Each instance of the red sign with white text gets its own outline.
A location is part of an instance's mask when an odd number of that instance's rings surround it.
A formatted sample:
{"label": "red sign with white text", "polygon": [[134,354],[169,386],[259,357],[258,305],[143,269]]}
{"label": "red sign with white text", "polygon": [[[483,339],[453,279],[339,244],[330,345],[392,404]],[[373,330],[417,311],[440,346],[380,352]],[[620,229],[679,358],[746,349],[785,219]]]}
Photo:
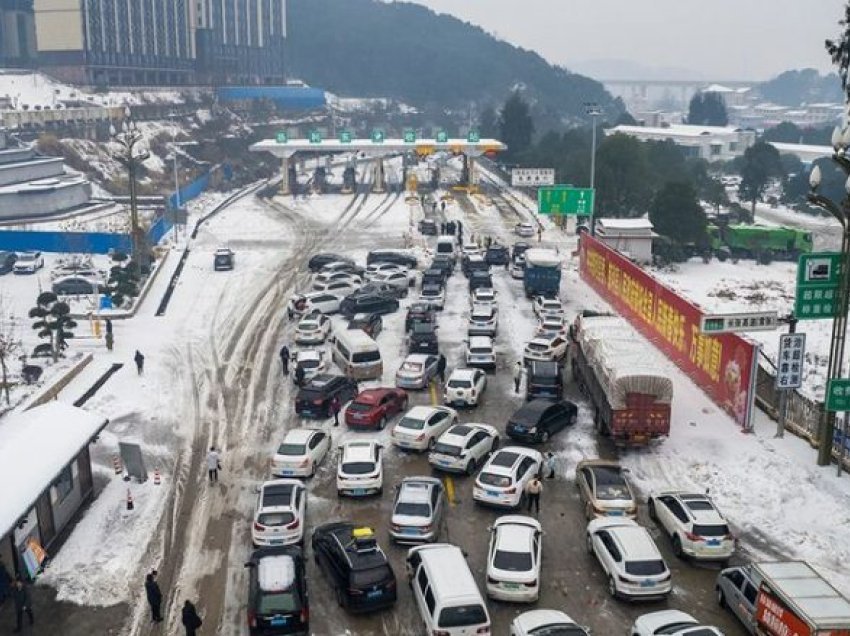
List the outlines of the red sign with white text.
{"label": "red sign with white text", "polygon": [[580,271],[582,279],[586,282],[682,370],[720,407],[744,427],[748,427],[751,413],[754,370],[758,346],[734,334],[705,335],[700,332],[701,309],[665,286],[614,250],[585,233],[580,238]]}
{"label": "red sign with white text", "polygon": [[811,636],[812,632],[807,625],[781,602],[762,588],[758,595],[756,609],[756,618],[757,624],[772,636]]}

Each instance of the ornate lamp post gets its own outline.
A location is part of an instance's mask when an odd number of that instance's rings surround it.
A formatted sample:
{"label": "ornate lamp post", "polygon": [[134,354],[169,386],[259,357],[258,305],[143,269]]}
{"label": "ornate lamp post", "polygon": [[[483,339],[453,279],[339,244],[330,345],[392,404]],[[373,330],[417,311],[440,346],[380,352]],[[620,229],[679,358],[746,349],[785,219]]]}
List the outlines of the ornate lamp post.
{"label": "ornate lamp post", "polygon": [[129,108],[125,110],[126,117],[121,124],[121,129],[117,131],[114,125],[110,125],[110,135],[121,147],[121,153],[116,159],[128,169],[131,224],[132,259],[136,267],[140,267],[141,249],[142,242],[138,216],[137,195],[137,183],[136,179],[138,164],[151,157],[149,151],[141,145],[144,136],[138,129],[135,122],[130,117]]}

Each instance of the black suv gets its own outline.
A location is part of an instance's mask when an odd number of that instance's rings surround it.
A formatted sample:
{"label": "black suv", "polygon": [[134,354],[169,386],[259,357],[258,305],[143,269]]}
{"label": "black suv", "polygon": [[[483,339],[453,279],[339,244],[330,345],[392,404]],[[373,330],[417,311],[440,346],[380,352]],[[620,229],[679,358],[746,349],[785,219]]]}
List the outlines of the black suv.
{"label": "black suv", "polygon": [[509,420],[506,429],[507,435],[514,439],[531,443],[544,443],[554,434],[576,422],[577,418],[577,406],[570,401],[561,401],[553,402],[549,400],[536,399],[528,402],[513,414]]}
{"label": "black suv", "polygon": [[247,613],[250,634],[266,636],[270,635],[309,634],[309,603],[304,563],[301,549],[296,546],[262,548],[254,551],[245,567],[250,568],[249,583],[249,595]]}
{"label": "black suv", "polygon": [[510,253],[507,247],[502,245],[494,244],[486,249],[485,260],[490,265],[505,265],[509,263],[510,259]]}
{"label": "black suv", "polygon": [[433,219],[423,219],[419,221],[418,226],[419,232],[424,235],[431,235],[436,236],[438,233],[438,227],[436,223]]}
{"label": "black suv", "polygon": [[349,322],[347,328],[350,329],[359,329],[363,331],[373,339],[377,337],[381,332],[383,328],[383,321],[380,315],[369,313],[360,313],[353,316]]}
{"label": "black suv", "polygon": [[526,387],[526,400],[538,398],[543,399],[560,400],[563,393],[563,375],[561,365],[555,361],[542,361],[534,360],[529,363]]}
{"label": "black suv", "polygon": [[333,253],[319,253],[310,258],[308,262],[308,269],[313,272],[318,272],[326,265],[330,263],[339,261],[344,262],[348,262],[354,265],[354,261],[348,257]]}
{"label": "black suv", "polygon": [[332,414],[330,405],[333,398],[337,396],[342,406],[358,394],[357,382],[345,376],[326,374],[320,374],[311,379],[299,389],[295,401],[295,412],[303,417],[311,417],[317,419],[329,418]]}
{"label": "black suv", "polygon": [[437,285],[443,288],[448,277],[448,271],[433,267],[424,271],[422,276],[421,283],[423,287],[430,284]]}
{"label": "black suv", "polygon": [[466,277],[470,277],[473,272],[483,271],[484,272],[489,272],[490,266],[488,262],[482,257],[477,255],[465,256],[462,262],[462,271]]}
{"label": "black suv", "polygon": [[452,274],[455,268],[455,258],[450,254],[435,254],[429,269],[440,269],[444,271],[447,279]]}
{"label": "black suv", "polygon": [[419,353],[436,355],[439,353],[437,333],[437,327],[435,323],[431,322],[422,322],[416,321],[412,323],[409,345],[409,353]]}
{"label": "black suv", "polygon": [[382,295],[374,294],[367,294],[355,293],[345,298],[340,304],[340,313],[345,317],[350,319],[356,314],[361,313],[386,314],[394,312],[399,309],[399,301],[394,298]]}
{"label": "black suv", "polygon": [[0,274],[6,274],[12,271],[14,264],[17,259],[17,253],[11,252],[0,251]]}
{"label": "black suv", "polygon": [[492,279],[488,271],[472,271],[469,276],[468,280],[470,293],[474,290],[482,287],[493,288]]}
{"label": "black suv", "polygon": [[398,299],[406,296],[408,292],[407,288],[386,283],[368,283],[350,295],[354,296],[377,295]]}
{"label": "black suv", "polygon": [[372,264],[381,262],[386,263],[393,263],[412,269],[416,269],[418,265],[416,257],[406,252],[394,250],[373,250],[368,253],[367,258],[367,266]]}
{"label": "black suv", "polygon": [[336,600],[341,607],[353,612],[367,612],[392,606],[397,599],[396,578],[385,554],[378,544],[371,529],[359,527],[349,521],[326,523],[314,529],[311,542],[315,560],[335,590]]}
{"label": "black suv", "polygon": [[434,323],[437,318],[429,303],[421,302],[414,302],[409,306],[405,320],[405,331],[408,333],[416,322]]}

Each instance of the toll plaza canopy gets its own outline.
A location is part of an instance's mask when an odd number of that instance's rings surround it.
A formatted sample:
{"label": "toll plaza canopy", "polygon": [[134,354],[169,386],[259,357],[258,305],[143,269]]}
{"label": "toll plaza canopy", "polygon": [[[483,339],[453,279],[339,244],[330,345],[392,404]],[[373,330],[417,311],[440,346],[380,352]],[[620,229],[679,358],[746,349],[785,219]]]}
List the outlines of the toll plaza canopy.
{"label": "toll plaza canopy", "polygon": [[445,151],[473,156],[504,151],[508,147],[497,139],[481,139],[477,141],[470,141],[464,138],[450,139],[439,141],[432,139],[418,139],[414,141],[387,138],[379,143],[367,138],[344,141],[337,139],[323,139],[319,141],[311,141],[307,139],[289,139],[284,142],[279,142],[275,139],[262,140],[252,145],[251,150],[255,152],[268,152],[282,159],[289,158],[298,152],[313,153],[354,152],[364,152],[369,155],[376,156],[414,151],[421,155],[426,155],[441,151]]}

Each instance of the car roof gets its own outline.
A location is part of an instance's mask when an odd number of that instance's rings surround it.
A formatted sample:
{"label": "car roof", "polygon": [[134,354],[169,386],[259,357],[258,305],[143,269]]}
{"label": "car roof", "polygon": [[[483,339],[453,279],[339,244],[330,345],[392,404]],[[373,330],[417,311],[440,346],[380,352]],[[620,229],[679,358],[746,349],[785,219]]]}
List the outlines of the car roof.
{"label": "car roof", "polygon": [[706,494],[690,493],[674,493],[673,495],[682,503],[687,513],[691,516],[695,523],[703,525],[718,525],[725,524],[726,520],[722,516],[716,508],[712,500]]}
{"label": "car roof", "polygon": [[343,446],[343,459],[351,461],[359,461],[363,460],[372,461],[374,448],[378,444],[373,441],[348,441]]}
{"label": "car roof", "polygon": [[512,420],[536,420],[546,409],[559,402],[554,402],[550,400],[537,399],[533,399],[522,404],[511,417]]}
{"label": "car roof", "polygon": [[416,353],[414,354],[409,354],[404,360],[404,362],[416,362],[424,364],[428,358],[432,358],[433,356],[426,354],[420,354]]}
{"label": "car roof", "polygon": [[409,417],[413,419],[425,419],[431,416],[432,414],[444,410],[437,407],[421,405],[416,405],[411,408],[405,413],[404,417]]}
{"label": "car roof", "polygon": [[471,336],[469,339],[469,347],[483,347],[488,346],[492,347],[493,343],[492,338],[488,336]]}
{"label": "car roof", "polygon": [[306,387],[311,388],[323,388],[335,382],[344,377],[330,374],[319,374],[310,379]]}
{"label": "car roof", "polygon": [[[519,519],[507,519],[503,516],[492,525],[497,529],[496,536],[496,549],[512,552],[528,552],[531,547],[531,539],[536,531],[540,530],[539,523],[535,528],[534,524],[524,522]],[[511,517],[519,517],[517,516],[511,515]]]}
{"label": "car roof", "polygon": [[294,491],[304,487],[301,483],[296,480],[283,479],[264,482],[262,485],[262,495],[260,505],[260,509],[279,508],[292,508],[292,498]]}
{"label": "car roof", "polygon": [[319,429],[309,428],[299,428],[295,429],[290,429],[286,434],[284,438],[284,443],[306,443],[312,436],[321,431]]}
{"label": "car roof", "polygon": [[477,370],[473,369],[461,368],[456,368],[450,373],[449,379],[455,378],[456,379],[460,379],[473,380],[476,374],[477,374]]}
{"label": "car roof", "polygon": [[438,486],[440,482],[433,478],[417,477],[403,479],[399,488],[398,500],[411,503],[429,503],[431,494],[434,488]]}
{"label": "car roof", "polygon": [[377,317],[379,318],[379,316],[375,314],[367,312],[359,312],[354,314],[350,320],[350,321],[367,321]]}
{"label": "car roof", "polygon": [[614,537],[627,553],[628,560],[654,560],[662,558],[660,552],[655,544],[646,528],[636,524],[633,526],[615,526],[608,528],[609,533]]}
{"label": "car roof", "polygon": [[356,402],[366,404],[376,404],[388,394],[392,392],[392,389],[386,388],[373,388],[371,389],[365,389],[358,394],[355,399]]}
{"label": "car roof", "polygon": [[513,468],[526,457],[530,457],[535,458],[535,454],[540,454],[535,451],[521,447],[509,446],[495,451],[488,460],[486,466],[489,472],[513,475]]}
{"label": "car roof", "polygon": [[410,553],[418,553],[424,563],[428,564],[431,583],[431,588],[445,598],[451,598],[458,601],[465,597],[470,600],[474,599],[486,609],[486,605],[481,597],[480,592],[468,566],[459,568],[458,563],[466,564],[466,560],[460,548],[454,545],[436,543],[412,549]]}
{"label": "car roof", "polygon": [[315,532],[330,534],[336,540],[349,564],[353,570],[364,570],[383,565],[389,565],[386,555],[376,542],[370,551],[359,552],[354,549],[350,549],[353,545],[352,531],[362,526],[349,521],[328,523],[318,527]]}
{"label": "car roof", "polygon": [[268,592],[281,591],[289,589],[295,581],[296,573],[295,559],[291,555],[283,554],[275,555],[261,556],[257,564],[257,579],[260,587],[263,591]]}

